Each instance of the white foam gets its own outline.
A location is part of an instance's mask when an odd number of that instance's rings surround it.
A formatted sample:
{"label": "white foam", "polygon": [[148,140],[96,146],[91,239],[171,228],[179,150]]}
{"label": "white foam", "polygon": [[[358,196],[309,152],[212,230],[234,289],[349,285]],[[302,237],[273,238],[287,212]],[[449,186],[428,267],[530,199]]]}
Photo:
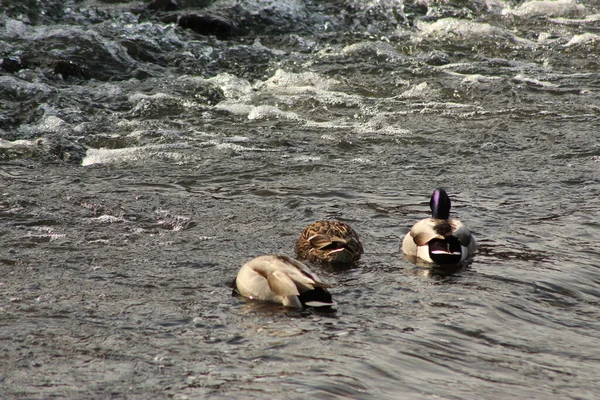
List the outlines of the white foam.
{"label": "white foam", "polygon": [[365,165],[371,165],[375,164],[375,162],[366,158],[362,157],[357,157],[359,158],[354,158],[349,161],[352,163],[353,163]]}
{"label": "white foam", "polygon": [[321,157],[317,156],[297,156],[299,157],[294,157],[294,159],[292,160],[296,161],[308,163],[319,161],[321,160]]}
{"label": "white foam", "polygon": [[[236,97],[228,93],[228,98],[215,105],[215,109],[224,110],[236,115],[246,115],[249,120],[285,119],[302,122],[307,126],[324,127],[335,127],[336,123],[324,122],[313,122],[311,118],[298,111],[294,110],[295,106],[303,103],[306,99],[319,101],[325,109],[330,106],[343,107],[360,107],[362,103],[362,98],[356,95],[352,95],[339,91],[334,91],[341,83],[333,79],[326,78],[315,72],[303,72],[299,73],[287,72],[280,69],[275,72],[273,76],[262,82],[258,82],[253,86],[241,84],[246,88]],[[209,79],[227,93],[229,84],[235,87],[237,80],[233,75],[223,74]],[[289,110],[282,110],[282,106],[289,107]],[[261,102],[266,104],[256,104]]]}
{"label": "white foam", "polygon": [[559,86],[559,85],[549,82],[545,82],[537,79],[525,77],[524,75],[520,74],[518,74],[513,78],[515,81],[522,82],[533,85],[541,87],[550,88],[555,88]]}
{"label": "white foam", "polygon": [[432,23],[420,23],[416,25],[421,31],[414,36],[413,40],[418,42],[425,38],[437,40],[456,41],[470,38],[479,39],[500,37],[501,38],[514,38],[511,34],[501,28],[495,27],[487,23],[482,23],[453,18],[444,18]]}
{"label": "white foam", "polygon": [[502,15],[513,15],[521,17],[533,17],[537,16],[554,17],[558,17],[581,16],[585,13],[586,9],[583,5],[577,4],[577,0],[532,0],[524,3],[514,9],[506,9],[502,11]]}
{"label": "white foam", "polygon": [[391,60],[401,59],[402,57],[395,48],[395,47],[387,43],[381,42],[361,42],[353,44],[347,46],[342,49],[342,54],[347,55],[368,55],[373,54],[380,57],[386,57]]}
{"label": "white foam", "polygon": [[245,152],[247,151],[260,152],[277,151],[275,150],[265,149],[257,147],[245,146],[240,145],[236,143],[219,141],[220,140],[211,140],[201,143],[202,147],[214,146],[214,148],[221,150],[230,150],[238,152]]}
{"label": "white foam", "polygon": [[97,164],[108,164],[121,162],[142,161],[158,158],[165,158],[180,161],[186,158],[182,153],[172,150],[188,148],[191,146],[184,144],[170,144],[168,145],[152,145],[137,147],[114,149],[101,148],[101,149],[88,148],[86,155],[83,159],[81,165],[86,166]]}
{"label": "white foam", "polygon": [[231,99],[239,99],[250,95],[253,90],[252,86],[248,80],[240,78],[228,73],[223,73],[206,80],[209,82],[220,88],[226,98]]}
{"label": "white foam", "polygon": [[365,134],[374,134],[386,136],[403,136],[410,135],[412,131],[397,127],[393,124],[388,121],[385,115],[380,114],[375,116],[365,123],[359,124],[355,129],[358,133]]}
{"label": "white foam", "polygon": [[434,89],[429,88],[428,82],[423,82],[405,91],[397,97],[403,99],[420,98],[428,98],[432,97],[435,93]]}
{"label": "white foam", "polygon": [[582,18],[567,18],[561,17],[548,19],[553,23],[565,25],[574,25],[578,26],[590,24],[597,24],[600,20],[600,14],[593,14],[585,16],[582,20]]}
{"label": "white foam", "polygon": [[255,107],[255,106],[248,104],[225,100],[216,105],[215,108],[229,112],[235,115],[248,115]]}
{"label": "white foam", "polygon": [[240,145],[233,143],[215,143],[215,147],[218,149],[222,149],[231,150],[239,152],[252,151],[268,151],[266,150],[261,148],[255,147],[249,147]]}
{"label": "white foam", "polygon": [[157,93],[151,94],[139,93],[139,92],[133,94],[129,96],[128,100],[133,103],[139,102],[143,100],[157,100],[159,101],[169,99],[173,99],[174,97],[168,94],[159,92]]}
{"label": "white foam", "polygon": [[309,92],[312,93],[322,91],[329,91],[340,83],[332,78],[325,78],[316,73],[312,72],[293,73],[278,69],[272,77],[263,82],[259,82],[255,87],[256,89],[269,92],[292,94],[297,94]]}
{"label": "white foam", "polygon": [[31,148],[43,144],[43,139],[39,139],[27,140],[24,139],[20,140],[11,141],[0,138],[0,149],[24,149]]}
{"label": "white foam", "polygon": [[245,136],[232,136],[227,138],[228,141],[233,143],[250,142],[250,138]]}
{"label": "white foam", "polygon": [[499,80],[503,79],[501,77],[497,77],[487,76],[479,74],[465,74],[463,78],[462,83],[469,84],[482,83],[489,82],[495,80]]}
{"label": "white foam", "polygon": [[374,133],[379,135],[390,136],[405,136],[410,135],[413,133],[409,130],[388,125],[388,126],[383,127],[375,129],[371,127],[367,126],[361,126],[356,130],[360,133]]}
{"label": "white foam", "polygon": [[320,138],[323,140],[331,141],[335,141],[338,139],[335,136],[327,134],[324,134],[323,136],[322,134]]}
{"label": "white foam", "polygon": [[101,216],[93,218],[90,220],[100,223],[110,224],[114,223],[118,223],[127,222],[124,218],[120,217],[116,217],[111,215],[101,215]]}
{"label": "white foam", "polygon": [[565,45],[565,47],[567,47],[595,42],[600,42],[600,36],[595,34],[589,33],[583,33],[585,34],[578,35],[574,35]]}
{"label": "white foam", "polygon": [[299,120],[301,119],[296,113],[283,111],[278,108],[274,106],[264,105],[260,105],[252,108],[248,115],[248,119],[252,120],[269,119],[274,119],[272,118],[280,119]]}

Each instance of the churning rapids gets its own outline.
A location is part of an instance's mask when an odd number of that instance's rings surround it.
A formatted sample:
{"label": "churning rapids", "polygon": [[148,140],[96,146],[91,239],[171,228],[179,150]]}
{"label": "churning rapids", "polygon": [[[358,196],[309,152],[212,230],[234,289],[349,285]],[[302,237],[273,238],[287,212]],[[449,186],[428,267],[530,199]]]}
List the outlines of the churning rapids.
{"label": "churning rapids", "polygon": [[[121,0],[3,0],[0,23],[0,398],[37,398],[476,399],[598,399],[600,395],[600,4],[595,0],[311,0],[157,0],[151,3]],[[307,223],[328,217],[348,222],[359,234],[366,251],[358,265],[341,271],[312,266],[331,285],[336,312],[296,311],[232,296],[230,285],[242,263],[260,254],[293,253],[295,240]],[[479,244],[472,264],[454,272],[416,266],[403,257],[399,245],[412,224],[428,215],[429,194],[442,185],[453,199],[452,213],[471,228]]]}

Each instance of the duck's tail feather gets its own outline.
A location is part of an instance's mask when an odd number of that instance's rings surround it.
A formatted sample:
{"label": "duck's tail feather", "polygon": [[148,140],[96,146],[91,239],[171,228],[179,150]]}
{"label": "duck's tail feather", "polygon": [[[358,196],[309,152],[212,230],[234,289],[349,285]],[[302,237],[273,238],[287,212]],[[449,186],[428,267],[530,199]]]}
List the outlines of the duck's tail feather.
{"label": "duck's tail feather", "polygon": [[316,287],[312,290],[306,291],[300,294],[299,297],[300,302],[305,306],[312,307],[330,307],[336,304],[333,300],[331,294],[324,288]]}

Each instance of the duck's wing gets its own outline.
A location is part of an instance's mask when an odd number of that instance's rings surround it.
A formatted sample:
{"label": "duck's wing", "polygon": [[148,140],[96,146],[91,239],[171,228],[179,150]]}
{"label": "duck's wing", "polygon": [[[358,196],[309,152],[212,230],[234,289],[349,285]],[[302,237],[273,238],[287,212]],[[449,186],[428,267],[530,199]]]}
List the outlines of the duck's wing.
{"label": "duck's wing", "polygon": [[247,266],[264,278],[272,289],[277,288],[281,293],[286,292],[292,292],[291,285],[293,285],[301,292],[314,289],[316,287],[321,287],[325,288],[329,286],[321,281],[306,265],[286,255],[268,255],[258,257],[248,262]]}
{"label": "duck's wing", "polygon": [[468,248],[474,245],[474,239],[469,229],[463,224],[458,220],[449,220],[452,227],[452,235],[456,237],[462,245]]}
{"label": "duck's wing", "polygon": [[311,259],[311,255],[314,256],[315,252],[324,251],[325,248],[333,243],[330,237],[327,233],[328,229],[328,221],[318,221],[306,227],[301,234],[296,243],[296,254],[300,257],[306,259]]}
{"label": "duck's wing", "polygon": [[324,220],[322,221],[318,221],[306,227],[301,236],[311,244],[315,249],[322,249],[336,242],[343,244],[346,244],[346,238],[351,237],[354,233],[352,229],[346,224],[339,221],[331,220]]}
{"label": "duck's wing", "polygon": [[274,294],[282,297],[300,294],[295,282],[284,272],[280,271],[275,271],[267,276],[267,280],[269,287]]}
{"label": "duck's wing", "polygon": [[444,236],[439,233],[436,229],[436,220],[431,218],[427,218],[417,222],[411,229],[409,233],[413,240],[417,246],[423,246],[430,242],[434,238],[444,239]]}
{"label": "duck's wing", "polygon": [[343,222],[335,220],[321,220],[313,223],[306,227],[300,236],[296,243],[296,253],[300,258],[312,261],[336,262],[338,261],[345,262],[358,260],[364,251],[358,235],[349,225]]}
{"label": "duck's wing", "polygon": [[286,273],[297,285],[301,285],[303,290],[311,290],[315,287],[319,287],[326,288],[330,286],[323,282],[323,281],[303,263],[293,258],[286,255],[276,255],[274,263],[276,263],[278,270]]}
{"label": "duck's wing", "polygon": [[242,285],[250,287],[255,290],[263,285],[268,286],[269,290],[275,294],[281,296],[297,295],[306,290],[312,290],[317,284],[318,278],[315,277],[306,266],[296,260],[284,255],[263,255],[255,258],[246,263],[242,268],[241,272],[243,273]]}
{"label": "duck's wing", "polygon": [[313,234],[307,238],[307,239],[313,248],[321,250],[329,246],[336,241],[343,243],[347,242],[341,238],[333,238],[328,235],[324,234]]}

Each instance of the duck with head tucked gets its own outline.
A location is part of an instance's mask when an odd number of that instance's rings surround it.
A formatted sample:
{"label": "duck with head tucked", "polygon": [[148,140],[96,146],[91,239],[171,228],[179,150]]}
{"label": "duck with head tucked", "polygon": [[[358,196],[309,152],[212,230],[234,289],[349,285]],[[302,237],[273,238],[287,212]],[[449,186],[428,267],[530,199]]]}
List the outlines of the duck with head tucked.
{"label": "duck with head tucked", "polygon": [[432,217],[418,221],[405,236],[402,245],[402,250],[407,256],[417,258],[427,262],[440,265],[460,263],[472,257],[476,249],[476,243],[469,229],[458,220],[450,218],[451,201],[446,191],[441,188],[436,188],[431,196],[430,205]]}
{"label": "duck with head tucked", "polygon": [[363,252],[363,248],[358,235],[350,226],[345,223],[335,220],[322,220],[311,224],[304,229],[296,243],[296,254],[299,259],[305,260],[316,263],[337,264],[350,264],[359,260]]}
{"label": "duck with head tucked", "polygon": [[304,264],[286,255],[263,255],[250,260],[242,266],[237,275],[234,286],[242,296],[252,299],[277,303],[287,307],[299,308],[308,307],[332,307],[335,303],[327,289],[330,286],[323,282]]}

